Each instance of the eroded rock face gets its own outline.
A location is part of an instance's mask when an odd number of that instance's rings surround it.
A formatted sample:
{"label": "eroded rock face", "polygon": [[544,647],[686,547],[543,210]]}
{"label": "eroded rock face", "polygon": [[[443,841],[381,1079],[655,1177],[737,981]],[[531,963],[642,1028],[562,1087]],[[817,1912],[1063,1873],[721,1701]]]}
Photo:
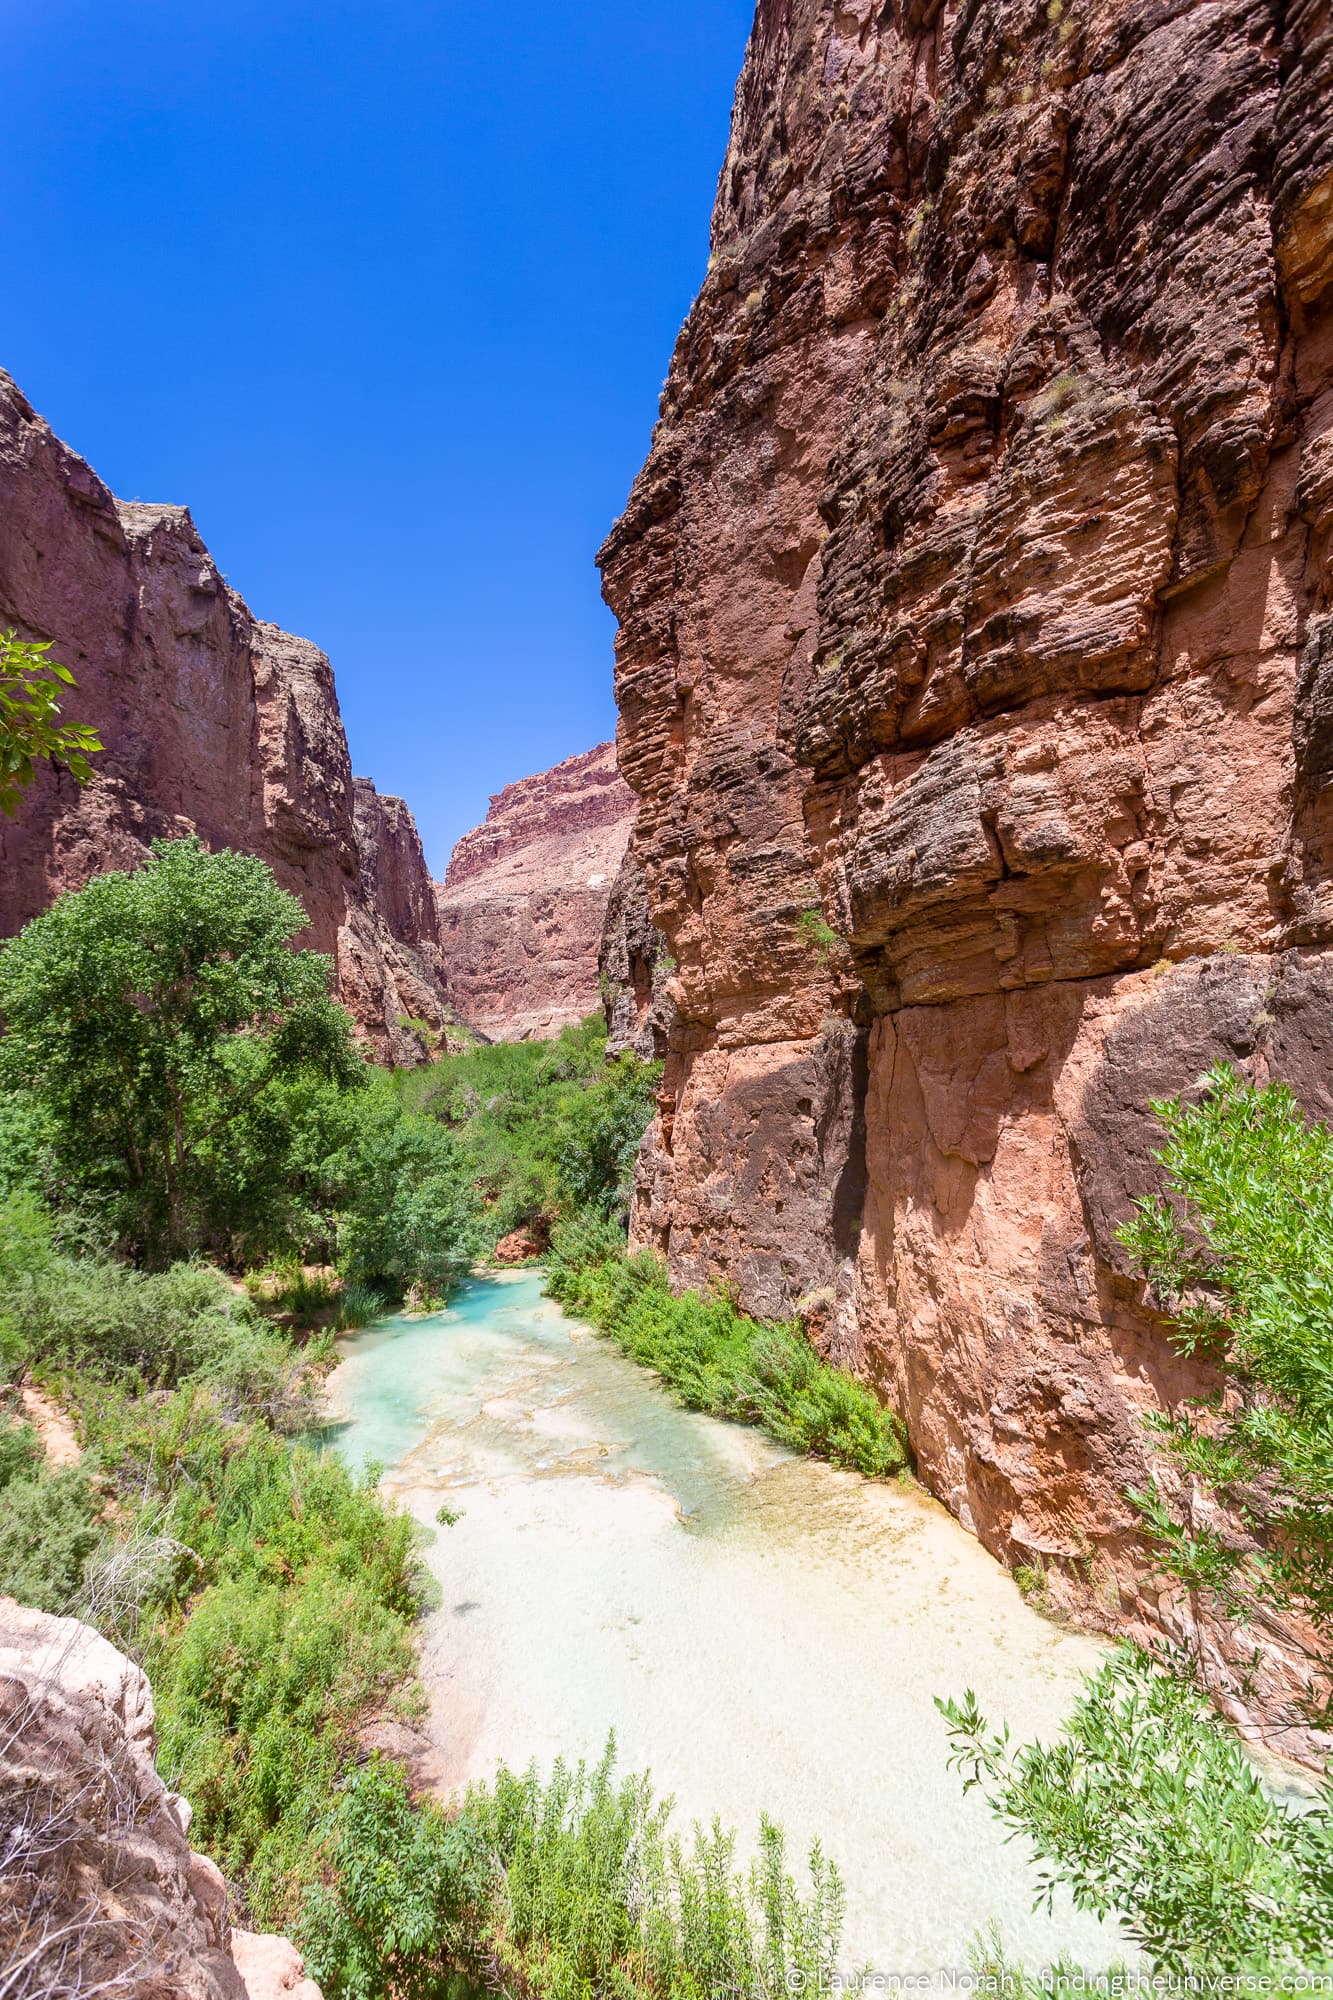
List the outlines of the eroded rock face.
{"label": "eroded rock face", "polygon": [[608,1031],[608,1052],[613,1055],[631,1053],[646,1061],[665,1056],[673,1014],[668,985],[673,966],[665,936],[652,921],[645,875],[631,844],[623,856],[606,910],[599,954],[599,985]]}
{"label": "eroded rock face", "polygon": [[599,1009],[598,958],[609,897],[629,839],[636,801],[617,771],[613,745],[604,743],[545,772],[510,785],[492,798],[486,821],[459,841],[435,895],[448,998],[462,1021],[492,1040],[544,1039]]}
{"label": "eroded rock face", "polygon": [[17,1981],[11,1991],[72,1996],[110,1989],[139,2000],[322,2000],[288,1940],[233,1932],[227,1917],[227,1887],[215,1865],[188,1845],[189,1807],[166,1789],[155,1768],[152,1693],[144,1673],[90,1628],[0,1599],[0,1932],[0,1972]]}
{"label": "eroded rock face", "polygon": [[[213,848],[228,846],[260,855],[304,905],[312,921],[301,942],[335,957],[339,992],[380,1056],[419,1061],[420,1044],[398,1024],[401,1015],[441,1024],[448,1016],[439,985],[429,878],[405,806],[382,800],[375,811],[356,796],[331,668],[319,649],[255,618],[219,572],[185,508],[120,502],[35,413],[10,378],[0,371],[0,624],[48,641],[79,682],[68,713],[96,727],[106,748],[86,789],[44,765],[13,821],[0,820],[0,935],[11,935],[62,892],[107,869],[136,865],[152,839],[196,832]],[[408,884],[414,848],[418,880]],[[382,906],[371,880],[386,888]]]}
{"label": "eroded rock face", "polygon": [[[632,853],[676,967],[664,1108],[644,1157],[632,1226],[688,1283],[723,1273],[764,1312],[832,1287],[836,1303],[820,1335],[900,1404],[924,1479],[1008,1562],[1043,1560],[1090,1617],[1171,1627],[1187,1614],[1152,1594],[1126,1491],[1147,1472],[1139,1414],[1195,1387],[1123,1266],[1112,1232],[1150,1176],[1148,1096],[1189,1087],[1219,1052],[1293,1082],[1312,1111],[1325,1111],[1325,949],[1333,933],[1333,316],[1333,43],[1327,6],[1071,0],[879,5],[860,0],[759,0],[714,216],[710,267],[675,354],[649,459],[601,559],[616,616],[621,767],[642,801]],[[1266,1635],[1247,1724],[1297,1744],[1281,1636]]]}

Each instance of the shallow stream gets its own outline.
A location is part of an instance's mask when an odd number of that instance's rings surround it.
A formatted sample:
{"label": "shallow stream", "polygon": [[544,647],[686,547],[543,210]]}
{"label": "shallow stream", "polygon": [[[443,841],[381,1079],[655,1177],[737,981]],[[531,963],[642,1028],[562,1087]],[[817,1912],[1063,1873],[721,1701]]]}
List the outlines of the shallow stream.
{"label": "shallow stream", "polygon": [[[497,1764],[597,1756],[614,1727],[623,1770],[650,1768],[659,1791],[674,1793],[681,1825],[717,1814],[751,1844],[763,1810],[786,1827],[793,1864],[819,1836],[849,1887],[843,1964],[905,1974],[965,1966],[973,1934],[995,1920],[1011,1953],[1035,1969],[1066,1949],[1096,1967],[1118,1955],[1114,1933],[1062,1903],[1051,1917],[1034,1912],[1035,1874],[980,1800],[947,1767],[947,1734],[932,1697],[976,1689],[985,1713],[1023,1738],[1053,1735],[1101,1650],[1093,1640],[1054,1628],[1026,1605],[1008,1576],[944,1510],[907,1485],[875,1484],[782,1451],[756,1433],[677,1409],[650,1375],[543,1297],[539,1274],[471,1281],[442,1314],[389,1320],[347,1339],[330,1387],[336,1448],[352,1463],[379,1462],[385,1486],[435,1534],[428,1555],[444,1596],[425,1628],[422,1662],[443,1786],[491,1776]],[[434,1526],[441,1504],[461,1513],[453,1527]]]}

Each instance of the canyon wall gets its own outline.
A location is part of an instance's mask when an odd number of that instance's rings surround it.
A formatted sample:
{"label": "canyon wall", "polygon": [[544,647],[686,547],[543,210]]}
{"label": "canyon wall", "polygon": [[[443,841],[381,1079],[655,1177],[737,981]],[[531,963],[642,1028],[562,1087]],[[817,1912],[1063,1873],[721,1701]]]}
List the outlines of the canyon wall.
{"label": "canyon wall", "polygon": [[439,1027],[450,1017],[441,986],[432,890],[409,811],[352,776],[331,667],[315,646],[256,619],[221,575],[184,507],[121,502],[34,412],[11,379],[0,371],[0,625],[53,643],[53,657],[71,668],[79,687],[65,705],[71,718],[95,726],[106,747],[86,788],[44,764],[12,822],[0,817],[0,935],[11,935],[64,889],[81,886],[94,873],[139,862],[152,838],[197,832],[211,848],[230,847],[258,854],[304,905],[312,922],[300,941],[335,958],[338,990],[379,1057],[420,1061],[423,1047],[401,1016]]}
{"label": "canyon wall", "polygon": [[[620,766],[641,800],[632,858],[674,963],[667,1077],[636,1188],[633,1230],[687,1284],[723,1275],[761,1313],[802,1310],[833,1357],[864,1372],[905,1415],[921,1476],[1004,1561],[1048,1567],[1056,1594],[1110,1626],[1183,1630],[1192,1614],[1152,1581],[1126,1492],[1149,1473],[1140,1415],[1199,1385],[1147,1307],[1113,1232],[1153,1176],[1149,1097],[1190,1086],[1217,1056],[1292,1082],[1311,1112],[1333,1113],[1333,314],[1333,25],[1324,0],[759,0],[717,196],[708,273],[676,347],[649,458],[600,560],[616,616]],[[1260,1655],[1250,1683],[1218,1657],[1218,1685],[1243,1726],[1300,1749],[1282,1632],[1248,1634]]]}
{"label": "canyon wall", "polygon": [[598,958],[609,899],[629,838],[636,802],[617,770],[613,745],[607,743],[568,759],[547,772],[513,783],[491,799],[486,821],[459,840],[435,896],[448,997],[460,1020],[492,1040],[542,1039],[600,1009]]}

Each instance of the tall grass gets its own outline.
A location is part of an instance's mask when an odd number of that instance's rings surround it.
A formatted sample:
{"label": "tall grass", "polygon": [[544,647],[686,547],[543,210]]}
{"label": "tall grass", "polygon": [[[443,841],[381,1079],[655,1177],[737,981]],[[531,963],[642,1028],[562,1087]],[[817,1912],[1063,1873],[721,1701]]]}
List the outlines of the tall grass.
{"label": "tall grass", "polygon": [[865,1385],[823,1361],[795,1323],[764,1323],[743,1315],[723,1294],[672,1293],[663,1264],[648,1253],[626,1258],[622,1239],[612,1226],[583,1220],[555,1231],[547,1287],[561,1302],[605,1331],[633,1358],[654,1369],[685,1406],[761,1427],[779,1442],[874,1478],[900,1471],[908,1460],[901,1425]]}
{"label": "tall grass", "polygon": [[344,1285],[339,1302],[335,1325],[339,1331],[352,1331],[365,1327],[384,1314],[387,1309],[386,1297],[379,1288],[359,1280],[348,1280]]}

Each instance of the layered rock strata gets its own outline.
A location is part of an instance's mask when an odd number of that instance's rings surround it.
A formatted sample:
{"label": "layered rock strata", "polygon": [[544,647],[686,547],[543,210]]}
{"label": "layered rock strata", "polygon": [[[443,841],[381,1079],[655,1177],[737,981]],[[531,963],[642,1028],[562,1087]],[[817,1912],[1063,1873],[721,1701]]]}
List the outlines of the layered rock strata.
{"label": "layered rock strata", "polygon": [[435,897],[449,1000],[463,1022],[493,1041],[545,1038],[599,1010],[598,960],[608,902],[629,838],[636,801],[617,771],[613,746],[609,742],[509,786],[492,798],[485,822],[459,840]]}
{"label": "layered rock strata", "polygon": [[9,1992],[60,1995],[109,1991],[148,2000],[322,2000],[289,1940],[232,1930],[226,1885],[214,1864],[189,1846],[190,1809],[156,1773],[152,1692],[143,1672],[85,1624],[32,1610],[0,1597],[0,1971]]}
{"label": "layered rock strata", "polygon": [[440,986],[431,885],[407,808],[353,779],[330,663],[313,644],[256,619],[218,570],[184,507],[121,502],[37,415],[7,375],[0,374],[0,625],[46,641],[79,682],[68,712],[97,728],[106,747],[83,790],[66,773],[42,766],[14,821],[0,820],[0,935],[11,934],[59,894],[105,869],[136,865],[153,838],[196,831],[212,849],[227,846],[260,855],[312,919],[300,942],[334,956],[340,995],[381,1057],[420,1060],[420,1042],[399,1024],[407,1016],[439,1026],[449,1017]]}
{"label": "layered rock strata", "polygon": [[[1056,1589],[1108,1624],[1178,1628],[1191,1614],[1151,1584],[1127,1494],[1149,1471],[1140,1415],[1196,1387],[1126,1266],[1113,1232],[1152,1177],[1148,1096],[1191,1086],[1218,1053],[1293,1083],[1312,1112],[1327,1111],[1333,915],[1333,25],[1326,0],[965,0],[759,0],[718,191],[708,273],[676,348],[649,459],[600,560],[616,616],[620,765],[641,801],[633,854],[674,963],[668,1075],[635,1195],[635,1240],[661,1248],[682,1284],[724,1276],[766,1314],[833,1294],[821,1338],[904,1411],[922,1476],[1003,1559],[1048,1567]],[[1280,1633],[1262,1633],[1250,1691],[1219,1661],[1219,1685],[1247,1725],[1300,1748]]]}

